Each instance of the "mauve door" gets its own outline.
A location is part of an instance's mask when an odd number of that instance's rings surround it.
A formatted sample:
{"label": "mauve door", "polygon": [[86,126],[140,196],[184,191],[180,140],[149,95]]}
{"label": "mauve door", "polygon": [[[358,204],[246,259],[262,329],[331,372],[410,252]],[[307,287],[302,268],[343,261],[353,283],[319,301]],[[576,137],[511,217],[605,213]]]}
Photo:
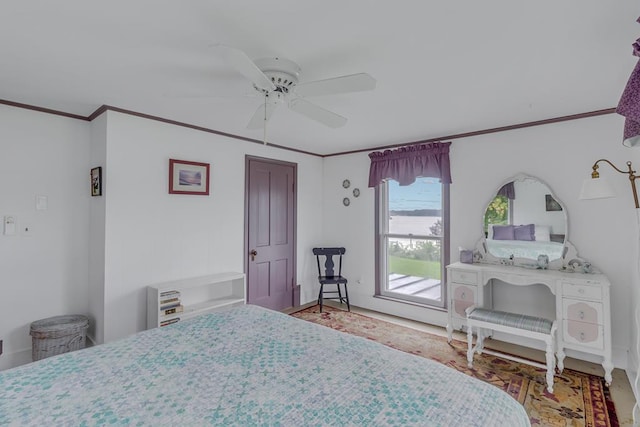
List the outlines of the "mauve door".
{"label": "mauve door", "polygon": [[247,299],[248,303],[279,310],[293,306],[293,285],[295,240],[294,236],[295,228],[295,165],[248,158],[247,233]]}

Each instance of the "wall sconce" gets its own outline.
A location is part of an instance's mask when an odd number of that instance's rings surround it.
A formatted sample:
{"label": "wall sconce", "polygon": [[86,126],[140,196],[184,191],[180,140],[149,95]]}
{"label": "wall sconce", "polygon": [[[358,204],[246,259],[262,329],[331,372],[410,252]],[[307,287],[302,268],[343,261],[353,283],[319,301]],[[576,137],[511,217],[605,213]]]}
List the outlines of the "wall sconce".
{"label": "wall sconce", "polygon": [[626,171],[619,169],[608,160],[604,159],[601,159],[596,161],[592,167],[593,171],[591,175],[591,179],[585,179],[582,188],[579,199],[595,199],[615,197],[615,194],[610,184],[604,178],[600,178],[598,170],[600,161],[608,164],[620,173],[627,174],[631,184],[632,192],[636,208],[640,208],[635,181],[639,177],[635,175],[636,171],[632,169],[630,160],[626,163],[629,170]]}

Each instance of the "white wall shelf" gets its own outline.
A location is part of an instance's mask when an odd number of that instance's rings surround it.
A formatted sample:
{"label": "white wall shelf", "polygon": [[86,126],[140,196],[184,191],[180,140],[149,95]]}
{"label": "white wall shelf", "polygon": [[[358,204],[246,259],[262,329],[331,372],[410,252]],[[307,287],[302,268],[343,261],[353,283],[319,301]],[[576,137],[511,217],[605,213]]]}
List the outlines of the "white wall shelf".
{"label": "white wall shelf", "polygon": [[[226,307],[245,304],[246,300],[246,286],[244,273],[228,272],[155,284],[147,287],[147,329],[159,327],[162,322],[174,319],[182,320],[221,309]],[[160,310],[161,294],[167,291],[180,291],[180,303],[183,307],[183,311],[168,315],[162,315]]]}

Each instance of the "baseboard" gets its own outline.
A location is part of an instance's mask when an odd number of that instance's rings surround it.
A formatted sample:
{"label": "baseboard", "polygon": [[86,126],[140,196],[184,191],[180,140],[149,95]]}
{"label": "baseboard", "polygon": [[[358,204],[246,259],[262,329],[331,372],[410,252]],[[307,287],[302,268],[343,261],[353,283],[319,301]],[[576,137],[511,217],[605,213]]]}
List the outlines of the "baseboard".
{"label": "baseboard", "polygon": [[[3,353],[0,357],[0,371],[12,368],[26,364],[32,362],[32,348],[28,348],[11,353]],[[96,344],[95,340],[92,336],[86,335],[86,346],[89,347],[97,345]]]}
{"label": "baseboard", "polygon": [[94,337],[88,334],[86,336],[86,347],[91,347],[97,345],[95,340]]}

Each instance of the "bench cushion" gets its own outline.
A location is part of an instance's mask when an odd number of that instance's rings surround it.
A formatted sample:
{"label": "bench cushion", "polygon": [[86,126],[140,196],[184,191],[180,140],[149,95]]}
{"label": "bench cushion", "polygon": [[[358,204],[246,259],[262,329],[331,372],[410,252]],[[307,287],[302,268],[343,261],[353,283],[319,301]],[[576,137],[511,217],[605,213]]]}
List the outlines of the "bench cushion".
{"label": "bench cushion", "polygon": [[475,308],[467,317],[471,319],[502,325],[535,332],[550,334],[552,327],[552,322],[545,318],[507,312],[479,308]]}

